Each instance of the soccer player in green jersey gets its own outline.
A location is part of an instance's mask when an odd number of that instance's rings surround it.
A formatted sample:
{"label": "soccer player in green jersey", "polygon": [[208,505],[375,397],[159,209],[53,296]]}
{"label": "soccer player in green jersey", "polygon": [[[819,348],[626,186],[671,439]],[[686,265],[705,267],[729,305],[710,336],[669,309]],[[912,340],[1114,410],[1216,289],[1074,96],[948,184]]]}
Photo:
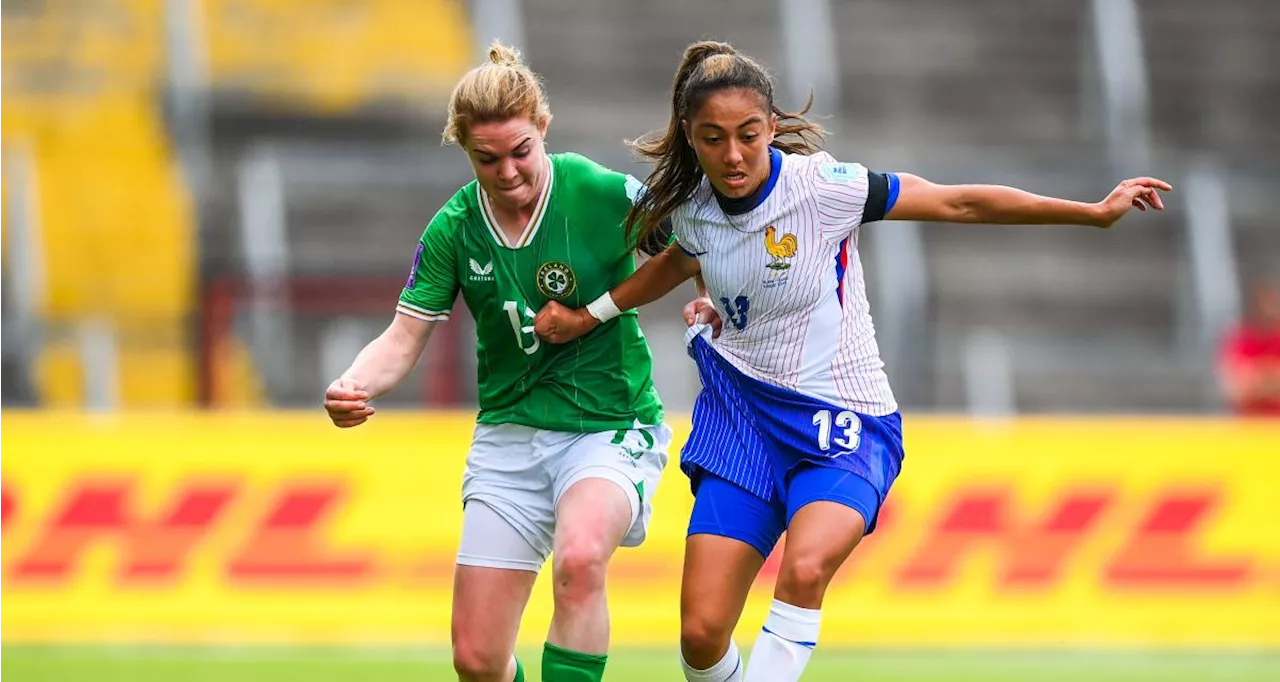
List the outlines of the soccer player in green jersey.
{"label": "soccer player in green jersey", "polygon": [[337,427],[359,426],[375,413],[370,401],[390,391],[412,369],[437,323],[446,320],[460,292],[476,322],[480,411],[463,479],[464,520],[455,573],[452,633],[454,665],[462,680],[506,682],[524,679],[523,668],[513,655],[519,623],[539,569],[553,555],[554,614],[542,659],[543,679],[554,682],[598,681],[603,675],[610,633],[604,582],[607,564],[616,547],[641,544],[671,437],[651,376],[651,356],[634,312],[624,314],[570,345],[544,343],[532,332],[535,313],[551,300],[576,308],[595,299],[633,274],[635,243],[628,241],[623,221],[642,185],[576,154],[547,154],[543,141],[551,117],[540,81],[514,50],[494,44],[487,63],[467,73],[453,90],[444,138],[464,148],[477,177],[454,195],[428,224],[417,247],[412,269],[389,328],[360,352],[350,368],[327,388],[325,406]]}

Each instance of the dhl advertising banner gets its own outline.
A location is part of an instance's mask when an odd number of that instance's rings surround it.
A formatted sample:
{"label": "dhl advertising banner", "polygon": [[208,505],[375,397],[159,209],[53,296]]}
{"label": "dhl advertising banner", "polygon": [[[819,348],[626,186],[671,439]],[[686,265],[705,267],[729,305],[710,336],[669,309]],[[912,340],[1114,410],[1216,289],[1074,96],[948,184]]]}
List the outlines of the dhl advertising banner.
{"label": "dhl advertising banner", "polygon": [[[460,478],[472,428],[470,414],[381,414],[359,429],[334,430],[320,414],[82,416],[7,412],[2,421],[3,637],[6,642],[129,642],[448,643],[452,563],[461,522]],[[823,644],[1053,646],[1279,646],[1280,634],[1280,425],[1219,420],[1023,419],[1000,425],[907,416],[907,461],[875,534],[864,542],[831,586],[824,607]],[[655,496],[656,512],[645,546],[618,551],[609,581],[615,643],[672,645],[677,639],[683,533],[692,502],[684,475],[672,464]],[[522,638],[540,643],[550,616],[549,566],[528,609]],[[751,632],[763,621],[778,563],[776,552],[761,574],[741,626]],[[687,420],[676,420],[677,447],[687,433]]]}

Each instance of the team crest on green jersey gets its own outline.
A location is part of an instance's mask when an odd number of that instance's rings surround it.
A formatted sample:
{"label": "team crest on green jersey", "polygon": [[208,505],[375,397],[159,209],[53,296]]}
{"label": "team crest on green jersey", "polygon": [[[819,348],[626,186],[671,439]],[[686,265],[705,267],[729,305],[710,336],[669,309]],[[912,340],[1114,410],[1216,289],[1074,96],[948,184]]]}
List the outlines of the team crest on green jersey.
{"label": "team crest on green jersey", "polygon": [[537,284],[540,292],[547,298],[561,300],[573,293],[576,288],[576,277],[569,265],[561,261],[549,261],[542,264],[537,273]]}

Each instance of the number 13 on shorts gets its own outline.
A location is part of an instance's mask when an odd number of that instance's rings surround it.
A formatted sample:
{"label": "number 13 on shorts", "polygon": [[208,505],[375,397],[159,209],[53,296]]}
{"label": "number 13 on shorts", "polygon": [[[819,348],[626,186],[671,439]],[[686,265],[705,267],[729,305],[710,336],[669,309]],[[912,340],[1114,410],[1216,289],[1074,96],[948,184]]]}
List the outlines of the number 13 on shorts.
{"label": "number 13 on shorts", "polygon": [[[833,444],[841,450],[837,455],[855,451],[860,443],[861,421],[854,412],[847,410],[836,413],[833,418],[832,410],[823,410],[816,411],[811,422],[818,429],[817,440],[820,451],[829,452]],[[833,425],[835,432],[833,439]]]}

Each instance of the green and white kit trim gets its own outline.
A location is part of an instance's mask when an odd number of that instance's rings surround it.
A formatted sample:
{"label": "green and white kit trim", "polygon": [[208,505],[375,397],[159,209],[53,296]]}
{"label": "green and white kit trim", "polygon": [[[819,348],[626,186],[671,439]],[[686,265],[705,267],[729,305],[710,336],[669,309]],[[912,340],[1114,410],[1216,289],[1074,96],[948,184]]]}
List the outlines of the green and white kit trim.
{"label": "green and white kit trim", "polygon": [[396,312],[424,321],[445,321],[450,319],[451,310],[439,311],[432,311],[401,300],[397,303]]}
{"label": "green and white kit trim", "polygon": [[554,170],[551,158],[548,154],[546,165],[544,183],[537,204],[519,238],[512,244],[500,227],[493,211],[489,196],[478,183],[476,184],[477,198],[485,225],[499,246],[510,249],[519,249],[530,244],[539,229],[546,211],[553,188]]}

